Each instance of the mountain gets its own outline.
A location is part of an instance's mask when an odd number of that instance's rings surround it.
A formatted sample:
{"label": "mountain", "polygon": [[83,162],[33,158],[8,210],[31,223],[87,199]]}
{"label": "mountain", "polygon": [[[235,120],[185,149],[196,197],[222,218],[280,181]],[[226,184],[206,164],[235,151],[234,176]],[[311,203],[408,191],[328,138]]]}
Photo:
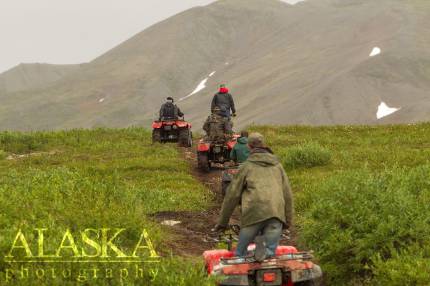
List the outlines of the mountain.
{"label": "mountain", "polygon": [[[369,124],[424,121],[430,119],[429,109],[430,101],[430,2],[421,0],[308,0],[292,6],[277,0],[220,0],[210,5],[193,8],[152,26],[71,74],[51,85],[35,90],[0,93],[0,128],[24,130],[106,126],[119,127],[134,125],[149,126],[165,97],[186,98],[178,103],[198,130],[209,111],[210,102],[219,83],[227,83],[235,98],[239,113],[235,123],[237,128],[251,124],[306,124],[317,125],[350,124]],[[381,103],[401,110],[379,120],[375,117]],[[205,88],[188,97],[199,86]],[[369,56],[376,51],[376,56]]]}
{"label": "mountain", "polygon": [[21,64],[1,74],[0,75],[0,94],[36,89],[48,86],[72,73],[76,72],[80,69],[81,65],[61,65],[41,64],[37,63],[35,64]]}

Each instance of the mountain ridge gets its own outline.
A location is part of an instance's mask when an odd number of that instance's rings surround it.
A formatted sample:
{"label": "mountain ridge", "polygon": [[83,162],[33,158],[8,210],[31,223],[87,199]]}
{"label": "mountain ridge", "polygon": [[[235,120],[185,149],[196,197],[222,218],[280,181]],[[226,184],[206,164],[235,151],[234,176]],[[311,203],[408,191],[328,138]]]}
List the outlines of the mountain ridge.
{"label": "mountain ridge", "polygon": [[[198,129],[208,114],[211,98],[220,83],[225,83],[230,87],[238,108],[237,129],[250,124],[308,124],[312,125],[371,124],[430,120],[426,113],[403,115],[405,110],[415,110],[427,104],[430,76],[427,72],[430,42],[423,35],[428,29],[429,6],[417,8],[409,2],[380,0],[376,3],[372,1],[340,1],[334,0],[306,1],[294,6],[278,1],[236,1],[226,0],[185,11],[152,26],[97,58],[72,74],[50,86],[36,91],[18,92],[4,96],[4,104],[0,109],[0,128],[24,130],[107,126],[118,127],[141,125],[149,126],[165,97],[185,98],[199,85],[205,84],[206,88],[178,103],[188,118]],[[399,112],[378,121],[375,115],[381,102],[402,108]],[[377,46],[383,51],[373,58],[368,55]],[[241,6],[250,2],[246,9]]]}
{"label": "mountain ridge", "polygon": [[62,65],[39,63],[22,63],[0,74],[0,94],[11,93],[25,90],[36,89],[47,86],[79,70],[83,64],[74,64]]}

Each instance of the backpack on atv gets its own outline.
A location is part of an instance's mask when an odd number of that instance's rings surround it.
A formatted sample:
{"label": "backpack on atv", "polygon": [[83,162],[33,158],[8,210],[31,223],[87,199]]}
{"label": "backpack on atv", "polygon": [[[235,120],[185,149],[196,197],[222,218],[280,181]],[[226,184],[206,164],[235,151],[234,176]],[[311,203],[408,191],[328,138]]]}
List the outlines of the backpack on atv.
{"label": "backpack on atv", "polygon": [[208,128],[209,128],[207,132],[209,141],[213,142],[222,143],[226,140],[225,127],[226,121],[225,123],[224,119],[218,116],[210,116],[208,122]]}

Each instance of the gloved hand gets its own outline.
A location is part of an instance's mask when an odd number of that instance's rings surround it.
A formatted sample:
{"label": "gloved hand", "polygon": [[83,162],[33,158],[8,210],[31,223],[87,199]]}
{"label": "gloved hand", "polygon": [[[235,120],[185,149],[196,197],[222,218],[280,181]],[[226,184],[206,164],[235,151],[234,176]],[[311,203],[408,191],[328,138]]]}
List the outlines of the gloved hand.
{"label": "gloved hand", "polygon": [[238,115],[235,113],[234,112],[232,116],[235,117]]}
{"label": "gloved hand", "polygon": [[220,232],[224,232],[227,228],[224,226],[219,225],[217,224],[212,230],[211,228],[211,232],[220,233]]}

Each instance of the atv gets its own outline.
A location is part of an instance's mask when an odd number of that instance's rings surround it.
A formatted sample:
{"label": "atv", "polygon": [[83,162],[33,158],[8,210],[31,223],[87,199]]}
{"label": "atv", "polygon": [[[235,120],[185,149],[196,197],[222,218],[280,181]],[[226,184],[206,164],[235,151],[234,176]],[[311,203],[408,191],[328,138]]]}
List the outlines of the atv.
{"label": "atv", "polygon": [[178,142],[179,145],[183,147],[192,147],[192,139],[191,124],[186,121],[182,117],[182,119],[163,120],[155,121],[152,124],[153,131],[152,132],[152,143]]}
{"label": "atv", "polygon": [[228,161],[230,161],[230,153],[237,141],[238,135],[233,135],[232,137],[226,140],[222,141],[211,141],[206,137],[200,140],[197,147],[197,155],[198,165],[199,169],[205,172],[209,172],[213,164],[223,164]]}
{"label": "atv", "polygon": [[[278,246],[275,257],[265,259],[259,263],[253,256],[257,252],[255,244],[251,244],[248,248],[249,256],[245,257],[235,257],[232,247],[232,242],[237,239],[230,233],[228,238],[215,239],[214,241],[227,243],[229,249],[210,250],[203,253],[206,268],[208,275],[218,277],[218,286],[304,286],[319,285],[322,278],[322,272],[320,267],[312,262],[313,257],[311,253],[307,252],[299,252],[294,246]],[[238,236],[240,231],[240,227],[234,225],[229,228]],[[285,234],[283,238],[290,239]]]}

